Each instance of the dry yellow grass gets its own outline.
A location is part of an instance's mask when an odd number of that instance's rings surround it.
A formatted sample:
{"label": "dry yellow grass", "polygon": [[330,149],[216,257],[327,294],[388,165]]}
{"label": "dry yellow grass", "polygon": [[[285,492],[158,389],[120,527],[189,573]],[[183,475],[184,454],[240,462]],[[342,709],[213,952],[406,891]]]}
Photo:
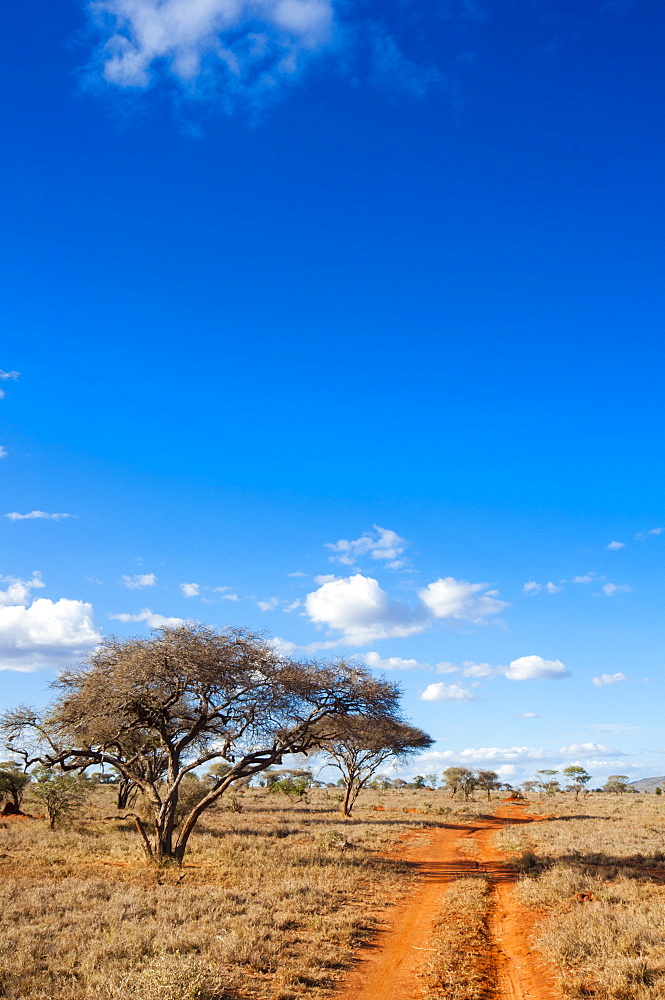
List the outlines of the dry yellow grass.
{"label": "dry yellow grass", "polygon": [[575,803],[558,797],[540,807],[541,814],[557,813],[560,818],[547,819],[524,828],[510,827],[497,837],[498,845],[515,852],[526,851],[524,868],[532,869],[516,888],[516,899],[543,912],[537,944],[553,962],[564,994],[576,999],[593,995],[600,1000],[661,1000],[665,995],[665,887],[661,884],[665,874],[665,807],[658,796],[628,796],[622,799],[595,795]]}
{"label": "dry yellow grass", "polygon": [[437,793],[408,791],[366,794],[352,820],[341,820],[336,791],[312,791],[308,803],[293,803],[258,790],[245,793],[240,814],[219,807],[204,817],[183,868],[147,868],[131,823],[100,818],[114,813],[111,789],[99,788],[94,805],[68,827],[50,832],[43,820],[8,820],[0,832],[0,994],[11,1000],[213,1000],[236,997],[278,1000],[327,993],[360,943],[369,936],[380,911],[409,887],[412,877],[406,867],[382,856],[404,833],[474,814],[474,804],[452,804]]}

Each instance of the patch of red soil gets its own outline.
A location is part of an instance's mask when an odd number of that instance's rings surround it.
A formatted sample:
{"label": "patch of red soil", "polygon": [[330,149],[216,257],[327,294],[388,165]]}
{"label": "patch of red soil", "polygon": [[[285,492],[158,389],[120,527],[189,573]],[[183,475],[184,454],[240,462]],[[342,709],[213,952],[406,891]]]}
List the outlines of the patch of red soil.
{"label": "patch of red soil", "polygon": [[[497,970],[500,1000],[558,1000],[560,994],[555,985],[554,976],[542,957],[531,948],[530,939],[535,917],[515,903],[512,891],[516,873],[505,864],[505,855],[492,846],[491,840],[494,833],[510,822],[524,823],[539,819],[514,810],[525,802],[513,802],[499,810],[498,816],[471,824],[432,828],[419,834],[411,834],[390,856],[410,864],[420,876],[416,888],[391,911],[371,944],[360,952],[356,965],[338,991],[339,1000],[415,1000],[424,993],[418,975],[426,960],[423,953],[430,950],[429,941],[435,920],[440,916],[442,894],[450,883],[464,876],[488,876],[497,894],[492,916],[493,943],[487,957],[489,966]],[[463,855],[457,843],[460,837],[473,837],[479,844],[479,856]]]}

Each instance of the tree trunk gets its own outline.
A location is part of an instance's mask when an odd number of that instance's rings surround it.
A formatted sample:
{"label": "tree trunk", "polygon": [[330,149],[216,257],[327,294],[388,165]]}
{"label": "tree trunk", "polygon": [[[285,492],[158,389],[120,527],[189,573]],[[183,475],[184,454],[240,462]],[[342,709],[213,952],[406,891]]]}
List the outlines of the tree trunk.
{"label": "tree trunk", "polygon": [[351,798],[353,787],[352,782],[348,782],[345,787],[345,792],[342,809],[342,813],[344,817],[350,816],[353,803]]}

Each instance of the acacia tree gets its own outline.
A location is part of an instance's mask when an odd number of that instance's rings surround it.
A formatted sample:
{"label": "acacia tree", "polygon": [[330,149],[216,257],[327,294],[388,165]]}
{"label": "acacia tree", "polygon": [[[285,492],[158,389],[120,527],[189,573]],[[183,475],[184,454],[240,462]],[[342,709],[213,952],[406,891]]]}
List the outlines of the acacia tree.
{"label": "acacia tree", "polygon": [[[282,761],[283,754],[308,754],[320,747],[339,717],[363,714],[371,724],[397,715],[400,688],[354,664],[298,662],[280,656],[262,637],[238,628],[220,632],[205,626],[186,624],[158,630],[152,638],[108,638],[79,666],[62,673],[53,685],[57,694],[49,708],[41,714],[23,706],[5,714],[1,722],[8,747],[27,762],[65,771],[83,771],[90,766],[109,765],[140,789],[151,821],[133,815],[147,857],[154,860],[173,859],[181,864],[190,837],[200,816],[239,779],[246,779]],[[178,802],[182,780],[195,769],[215,761],[229,763],[229,769],[210,784],[202,786],[202,795],[178,824]],[[166,758],[166,772],[156,775],[149,762],[156,753]]]}
{"label": "acacia tree", "polygon": [[453,799],[458,790],[461,790],[465,801],[467,801],[472,793],[477,783],[477,779],[472,770],[464,767],[450,767],[443,772],[444,786],[451,791],[451,797]]}
{"label": "acacia tree", "polygon": [[361,791],[386,761],[393,760],[404,761],[414,754],[431,746],[433,742],[432,738],[421,730],[408,724],[394,715],[385,714],[378,718],[365,718],[358,716],[340,717],[334,720],[332,731],[322,738],[321,745],[325,757],[341,771],[343,786],[345,790],[342,805],[343,816],[350,816],[354,805]]}
{"label": "acacia tree", "polygon": [[26,788],[32,779],[31,775],[26,773],[14,762],[1,762],[0,767],[0,799],[8,795],[12,803],[5,806],[5,811],[10,811],[16,814],[20,814],[22,801]]}
{"label": "acacia tree", "polygon": [[574,792],[576,801],[578,799],[580,791],[585,790],[586,786],[591,780],[591,776],[581,765],[570,765],[563,769],[563,773],[568,779],[571,784],[567,787]]}
{"label": "acacia tree", "polygon": [[629,789],[629,776],[625,775],[610,775],[602,789],[604,792],[622,795]]}
{"label": "acacia tree", "polygon": [[486,792],[488,802],[491,801],[491,794],[492,790],[499,789],[501,788],[501,783],[498,779],[498,773],[491,770],[481,770],[477,772],[476,779],[476,783],[482,790]]}

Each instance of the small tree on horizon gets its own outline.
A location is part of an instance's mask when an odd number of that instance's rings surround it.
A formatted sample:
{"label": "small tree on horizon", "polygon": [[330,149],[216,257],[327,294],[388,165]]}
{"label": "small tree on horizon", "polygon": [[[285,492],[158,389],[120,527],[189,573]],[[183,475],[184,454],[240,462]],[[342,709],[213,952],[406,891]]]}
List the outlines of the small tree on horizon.
{"label": "small tree on horizon", "polygon": [[629,776],[625,775],[610,775],[602,789],[603,792],[622,795],[628,791],[629,787]]}
{"label": "small tree on horizon", "polygon": [[476,785],[486,793],[488,803],[491,800],[491,790],[500,789],[502,785],[498,778],[498,773],[490,770],[481,770],[477,772],[476,779]]}
{"label": "small tree on horizon", "polygon": [[581,765],[570,765],[563,769],[563,774],[569,779],[569,789],[575,793],[575,799],[577,800],[581,791],[583,791],[591,780],[591,776]]}
{"label": "small tree on horizon", "polygon": [[373,777],[381,766],[390,760],[404,762],[415,754],[430,747],[434,741],[427,734],[396,717],[386,717],[374,720],[352,717],[336,719],[332,727],[333,733],[322,740],[321,745],[324,755],[340,770],[345,791],[342,806],[342,814],[346,817],[350,816],[354,805],[361,791]]}
{"label": "small tree on horizon", "polygon": [[21,812],[22,801],[27,787],[32,782],[32,776],[20,768],[15,762],[8,761],[0,763],[0,800],[4,797],[10,797],[12,811],[17,814]]}
{"label": "small tree on horizon", "polygon": [[451,791],[451,797],[453,799],[458,790],[462,792],[465,801],[467,802],[477,784],[477,780],[473,771],[465,767],[458,766],[447,768],[442,775],[445,787]]}
{"label": "small tree on horizon", "polygon": [[538,775],[542,776],[538,781],[539,786],[543,792],[550,797],[560,790],[560,782],[553,777],[559,773],[556,769],[542,769],[536,772]]}

